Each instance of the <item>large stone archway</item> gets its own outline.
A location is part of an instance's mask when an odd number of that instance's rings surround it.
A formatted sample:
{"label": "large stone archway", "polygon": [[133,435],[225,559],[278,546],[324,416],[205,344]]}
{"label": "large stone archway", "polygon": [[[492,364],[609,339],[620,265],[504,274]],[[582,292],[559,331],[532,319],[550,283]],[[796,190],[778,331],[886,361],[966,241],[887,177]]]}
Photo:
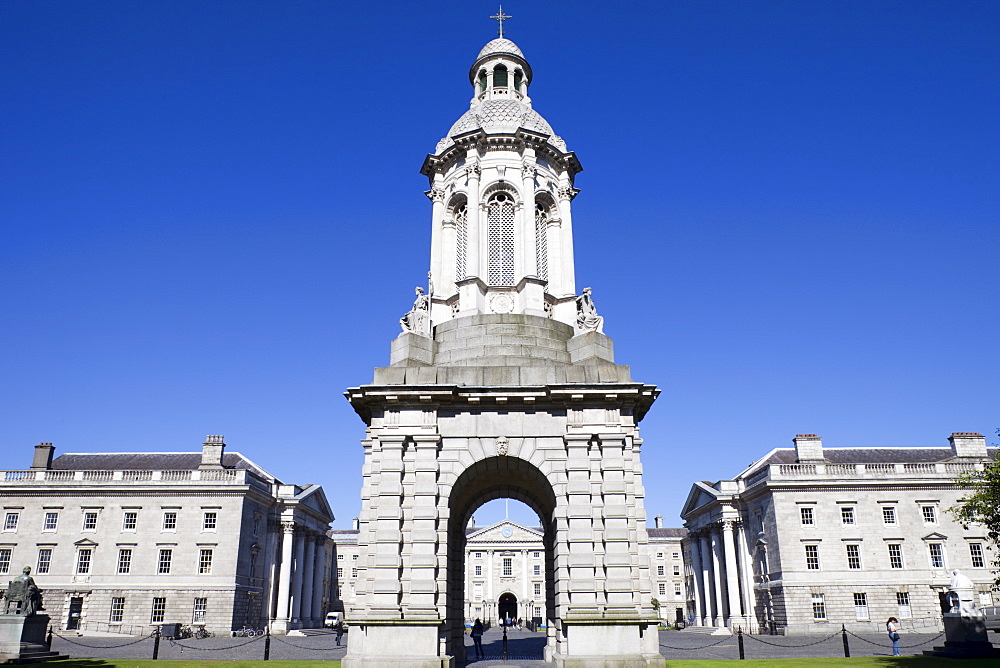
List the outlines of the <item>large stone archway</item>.
{"label": "large stone archway", "polygon": [[[534,509],[542,519],[546,548],[546,616],[549,629],[546,658],[561,666],[635,666],[661,663],[651,596],[638,424],[656,397],[656,388],[632,381],[627,368],[611,362],[611,339],[597,332],[575,333],[572,327],[544,317],[521,314],[494,314],[456,318],[435,328],[432,338],[403,333],[393,345],[393,366],[376,369],[375,383],[348,390],[350,400],[367,425],[359,536],[360,563],[356,597],[347,614],[351,629],[345,666],[439,666],[461,658],[462,590],[464,527],[472,511],[487,500],[504,497],[521,500]],[[463,359],[465,364],[434,363],[443,346],[449,348],[448,360]],[[505,337],[535,341],[531,350],[504,343]],[[416,344],[431,352],[419,362],[409,356]],[[495,362],[490,366],[475,365],[486,358]]]}

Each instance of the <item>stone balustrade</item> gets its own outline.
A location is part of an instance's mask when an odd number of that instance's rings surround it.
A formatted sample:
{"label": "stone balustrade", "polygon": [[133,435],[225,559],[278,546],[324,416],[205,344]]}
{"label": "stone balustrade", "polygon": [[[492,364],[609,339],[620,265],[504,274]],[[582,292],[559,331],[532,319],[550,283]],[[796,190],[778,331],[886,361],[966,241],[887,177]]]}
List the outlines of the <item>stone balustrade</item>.
{"label": "stone balustrade", "polygon": [[918,463],[884,463],[850,464],[817,463],[801,464],[774,464],[766,466],[743,481],[743,488],[751,487],[765,481],[790,481],[808,479],[828,480],[899,477],[906,478],[938,478],[942,476],[955,477],[967,473],[983,469],[983,464],[966,462],[920,462]]}
{"label": "stone balustrade", "polygon": [[270,492],[270,484],[244,469],[207,469],[203,470],[10,470],[0,471],[0,485],[9,485],[42,486],[53,482],[86,484],[91,483],[146,484],[153,482],[159,484],[180,483],[200,483],[248,485]]}

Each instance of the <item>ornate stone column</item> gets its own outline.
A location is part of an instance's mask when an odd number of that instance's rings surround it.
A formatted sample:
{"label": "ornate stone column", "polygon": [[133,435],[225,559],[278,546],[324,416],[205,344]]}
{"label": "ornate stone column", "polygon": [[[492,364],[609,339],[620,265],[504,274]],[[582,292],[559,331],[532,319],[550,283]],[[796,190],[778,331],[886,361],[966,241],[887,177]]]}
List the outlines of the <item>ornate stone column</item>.
{"label": "ornate stone column", "polygon": [[699,541],[702,566],[702,586],[704,594],[704,616],[702,626],[710,626],[714,625],[713,600],[711,582],[711,557],[709,547],[709,529],[705,528],[699,532]]}
{"label": "ornate stone column", "polygon": [[313,624],[321,627],[324,622],[325,612],[323,609],[323,600],[325,575],[328,564],[326,558],[327,554],[326,549],[326,539],[325,535],[321,534],[315,537],[314,548],[315,554],[314,559],[313,582],[312,591],[313,595],[312,604],[312,614]]}
{"label": "ornate stone column", "polygon": [[567,458],[566,462],[567,516],[568,531],[562,537],[569,542],[565,547],[565,552],[558,555],[560,559],[566,559],[568,575],[566,617],[578,616],[589,617],[598,615],[597,600],[595,528],[594,515],[600,513],[600,508],[595,508],[591,492],[591,464],[588,452],[591,438],[589,434],[565,434]]}
{"label": "ornate stone column", "polygon": [[284,631],[288,629],[290,614],[290,594],[291,590],[294,531],[294,522],[282,522],[280,526],[282,531],[281,554],[281,561],[279,575],[275,625],[275,630]]}
{"label": "ornate stone column", "polygon": [[316,563],[313,537],[310,533],[304,532],[300,539],[302,552],[304,553],[304,563],[301,576],[301,601],[299,614],[300,626],[306,629],[312,622],[313,592],[314,570]]}
{"label": "ornate stone column", "polygon": [[[440,437],[436,435],[416,435],[412,437],[413,445],[412,506],[408,509],[412,517],[410,521],[410,549],[408,574],[404,566],[404,578],[409,578],[409,600],[403,611],[406,619],[422,618],[435,619],[439,617],[437,603],[437,583],[438,517],[436,499],[438,493],[437,476],[438,467],[437,456]],[[429,422],[434,422],[433,418],[425,418]]]}
{"label": "ornate stone column", "polygon": [[727,587],[728,622],[729,626],[742,623],[742,611],[740,606],[739,583],[739,573],[735,548],[733,532],[736,523],[732,520],[723,520],[722,525],[722,530],[725,564],[725,575]]}
{"label": "ornate stone column", "polygon": [[742,519],[736,528],[738,558],[743,594],[744,608],[743,608],[748,630],[753,633],[758,632],[756,618],[756,598],[753,577],[752,559],[750,555],[746,531],[749,523]]}
{"label": "ornate stone column", "polygon": [[703,608],[705,597],[704,598],[703,586],[704,580],[702,570],[703,567],[700,552],[700,539],[692,534],[690,544],[693,580],[693,591],[695,602],[695,616],[700,624],[704,620]]}
{"label": "ornate stone column", "polygon": [[394,435],[382,434],[379,438],[381,456],[377,464],[378,488],[373,490],[374,536],[369,549],[374,546],[374,554],[367,567],[372,571],[369,613],[380,618],[398,618],[402,617],[399,600],[402,593],[399,573],[402,563],[400,554],[402,513],[399,500],[403,493],[402,477],[404,469],[403,450],[404,435]]}
{"label": "ornate stone column", "polygon": [[720,528],[716,525],[713,525],[711,531],[712,564],[713,572],[713,582],[715,589],[715,617],[713,623],[714,626],[719,627],[725,626],[725,615],[724,594],[721,577],[722,557],[721,553],[722,549],[720,538],[718,534]]}
{"label": "ornate stone column", "polygon": [[303,579],[305,551],[305,537],[301,532],[297,532],[294,537],[295,543],[295,561],[292,570],[292,578],[291,589],[292,603],[290,616],[293,623],[301,623],[302,607]]}
{"label": "ornate stone column", "polygon": [[[435,179],[435,186],[425,193],[432,202],[431,256],[431,273],[432,281],[435,287],[450,292],[447,286],[443,283],[442,262],[443,246],[442,233],[444,213],[444,204],[445,192],[441,187],[441,178],[439,173]],[[429,297],[434,297],[432,293]]]}
{"label": "ornate stone column", "polygon": [[571,202],[575,194],[575,189],[567,184],[558,189],[559,207],[559,214],[561,222],[561,241],[562,271],[561,284],[562,296],[575,294],[575,280],[574,255],[572,237],[572,223]]}
{"label": "ornate stone column", "polygon": [[[523,232],[521,247],[523,276],[538,276],[536,249],[534,182],[536,170],[532,160],[526,155],[521,164],[523,205],[522,216],[522,228]],[[530,149],[526,149],[526,154],[529,151],[534,152]]]}
{"label": "ornate stone column", "polygon": [[[485,235],[482,212],[483,204],[481,200],[480,184],[481,170],[475,151],[469,151],[467,155],[468,169],[467,236],[467,256],[466,260],[467,276],[472,277],[481,277],[482,266],[481,249],[481,241]],[[474,306],[462,304],[463,310]]]}

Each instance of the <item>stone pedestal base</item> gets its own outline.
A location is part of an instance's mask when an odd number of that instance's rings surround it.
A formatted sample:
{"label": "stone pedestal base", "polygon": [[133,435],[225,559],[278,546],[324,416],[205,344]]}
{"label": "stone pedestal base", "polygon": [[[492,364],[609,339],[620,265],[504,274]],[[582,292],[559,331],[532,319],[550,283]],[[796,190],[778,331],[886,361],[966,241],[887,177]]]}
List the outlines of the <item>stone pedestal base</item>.
{"label": "stone pedestal base", "polygon": [[666,666],[665,660],[659,653],[658,625],[654,622],[646,623],[627,622],[610,624],[605,618],[598,622],[563,622],[564,635],[559,640],[553,659],[556,666],[563,668],[645,668],[649,666]]}
{"label": "stone pedestal base", "polygon": [[34,615],[30,617],[4,614],[0,616],[0,662],[22,663],[59,658],[67,658],[50,651],[46,642],[46,635],[50,619],[48,615]]}
{"label": "stone pedestal base", "polygon": [[958,614],[946,613],[943,617],[945,629],[946,643],[942,646],[936,646],[931,650],[925,650],[923,655],[950,658],[1000,658],[1000,649],[996,649],[988,640],[984,617],[980,616],[973,617],[963,616]]}
{"label": "stone pedestal base", "polygon": [[412,622],[397,620],[391,623],[369,623],[352,621],[348,641],[348,650],[341,662],[343,668],[432,668],[449,668],[455,665],[454,657],[444,655],[444,641],[440,636],[441,622]]}

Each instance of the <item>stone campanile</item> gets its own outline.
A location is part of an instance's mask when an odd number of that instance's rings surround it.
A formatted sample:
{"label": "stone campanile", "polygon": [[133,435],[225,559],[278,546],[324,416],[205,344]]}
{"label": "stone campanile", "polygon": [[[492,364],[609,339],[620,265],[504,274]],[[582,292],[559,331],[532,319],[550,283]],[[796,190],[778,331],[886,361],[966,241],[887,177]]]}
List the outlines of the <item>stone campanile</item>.
{"label": "stone campanile", "polygon": [[544,537],[545,593],[535,598],[521,591],[498,592],[508,601],[515,597],[519,617],[541,617],[549,627],[544,659],[558,665],[591,666],[661,665],[651,592],[638,425],[658,394],[655,387],[632,381],[628,367],[614,363],[613,347],[587,287],[578,295],[575,289],[571,205],[581,164],[532,105],[528,90],[534,76],[525,55],[501,33],[476,56],[468,75],[473,89],[471,104],[423,163],[432,205],[430,269],[427,288],[418,288],[412,308],[400,320],[402,332],[392,343],[389,366],[376,368],[372,384],[349,389],[346,395],[366,424],[357,588],[346,614],[351,627],[345,667],[449,665],[464,658],[465,563],[465,528],[477,507],[497,497],[521,500],[538,513]]}

